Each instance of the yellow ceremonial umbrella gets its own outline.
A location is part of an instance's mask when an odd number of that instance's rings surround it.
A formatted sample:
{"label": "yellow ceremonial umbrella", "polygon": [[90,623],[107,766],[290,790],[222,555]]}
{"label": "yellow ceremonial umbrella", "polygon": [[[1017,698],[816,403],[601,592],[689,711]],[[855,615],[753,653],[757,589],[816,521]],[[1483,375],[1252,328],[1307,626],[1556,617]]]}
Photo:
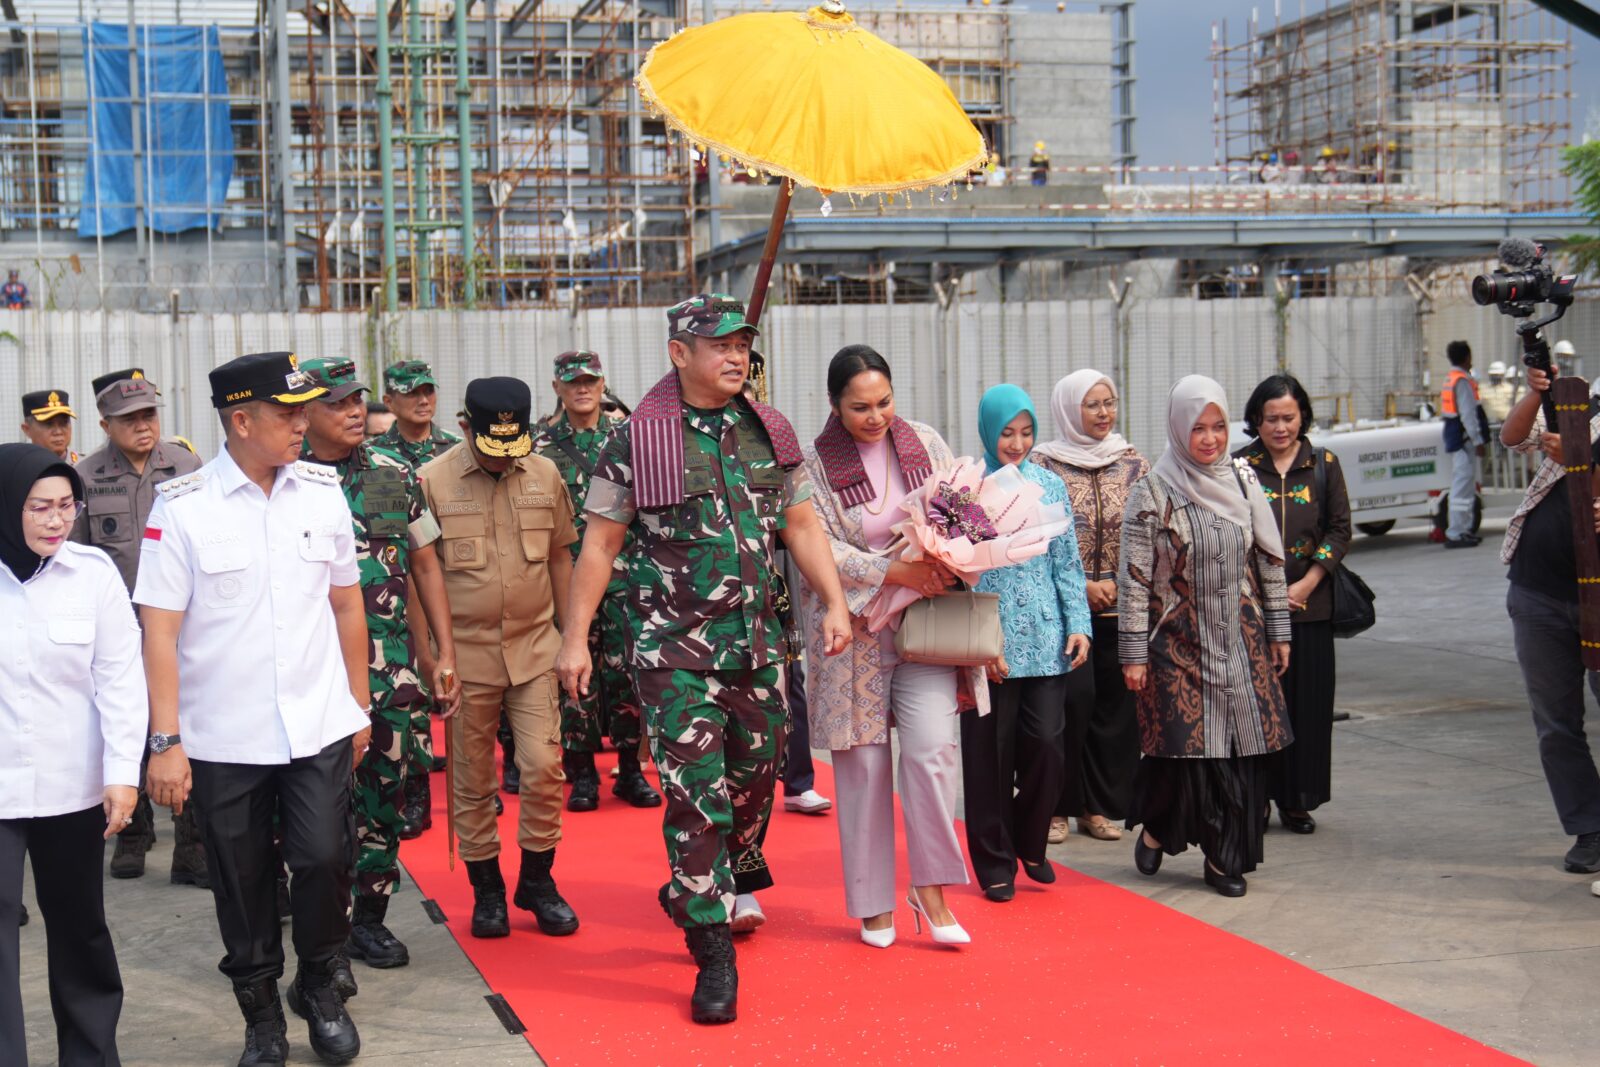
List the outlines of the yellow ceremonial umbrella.
{"label": "yellow ceremonial umbrella", "polygon": [[894,193],[947,185],[985,167],[989,155],[983,139],[943,80],[923,62],[858,26],[837,0],[804,11],[743,13],[681,32],[652,48],[636,79],[641,95],[667,123],[699,148],[729,156],[736,164],[783,178],[746,317],[757,323],[795,183],[817,188],[824,193]]}

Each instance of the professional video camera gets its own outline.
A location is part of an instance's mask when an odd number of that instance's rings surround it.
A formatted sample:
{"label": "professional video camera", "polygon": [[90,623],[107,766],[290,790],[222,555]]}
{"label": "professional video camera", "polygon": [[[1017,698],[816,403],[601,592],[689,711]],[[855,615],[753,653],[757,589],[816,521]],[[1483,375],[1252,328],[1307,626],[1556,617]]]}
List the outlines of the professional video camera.
{"label": "professional video camera", "polygon": [[[1499,268],[1490,274],[1476,276],[1471,283],[1471,295],[1479,306],[1495,305],[1501,313],[1522,320],[1515,326],[1523,348],[1523,362],[1548,374],[1553,382],[1557,374],[1551,360],[1549,347],[1542,333],[1542,328],[1560,319],[1573,302],[1576,275],[1556,275],[1545,261],[1546,249],[1544,243],[1512,236],[1501,241],[1498,248]],[[1551,392],[1546,392],[1544,402],[1547,425],[1554,428],[1556,421]],[[1554,310],[1543,318],[1532,318],[1540,303],[1549,303]]]}

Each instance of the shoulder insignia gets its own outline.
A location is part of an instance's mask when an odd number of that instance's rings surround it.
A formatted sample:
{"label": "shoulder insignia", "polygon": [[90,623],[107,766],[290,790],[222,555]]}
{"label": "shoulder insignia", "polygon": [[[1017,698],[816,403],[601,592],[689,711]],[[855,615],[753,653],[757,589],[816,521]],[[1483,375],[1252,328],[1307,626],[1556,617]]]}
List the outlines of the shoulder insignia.
{"label": "shoulder insignia", "polygon": [[335,487],[339,485],[339,475],[333,468],[319,464],[302,461],[294,462],[294,470],[297,476],[308,482]]}
{"label": "shoulder insignia", "polygon": [[199,489],[204,483],[206,475],[203,469],[158,484],[155,489],[162,495],[163,499],[171,500]]}
{"label": "shoulder insignia", "polygon": [[1324,457],[1324,463],[1331,463],[1336,462],[1336,456],[1330,451],[1325,450]]}
{"label": "shoulder insignia", "polygon": [[178,435],[174,435],[166,439],[169,442],[177,445],[198,456],[197,448],[186,438]]}

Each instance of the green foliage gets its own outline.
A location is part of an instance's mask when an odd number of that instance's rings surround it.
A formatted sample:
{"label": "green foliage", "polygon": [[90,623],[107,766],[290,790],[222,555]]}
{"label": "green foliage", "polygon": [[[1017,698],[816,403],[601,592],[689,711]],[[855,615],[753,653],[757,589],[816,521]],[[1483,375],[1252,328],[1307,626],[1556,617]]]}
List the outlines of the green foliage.
{"label": "green foliage", "polygon": [[[1564,169],[1575,181],[1574,203],[1576,207],[1587,215],[1596,228],[1600,228],[1600,140],[1569,146],[1562,150]],[[1573,257],[1575,269],[1588,274],[1600,268],[1600,236],[1593,234],[1576,234],[1566,240],[1563,250]]]}

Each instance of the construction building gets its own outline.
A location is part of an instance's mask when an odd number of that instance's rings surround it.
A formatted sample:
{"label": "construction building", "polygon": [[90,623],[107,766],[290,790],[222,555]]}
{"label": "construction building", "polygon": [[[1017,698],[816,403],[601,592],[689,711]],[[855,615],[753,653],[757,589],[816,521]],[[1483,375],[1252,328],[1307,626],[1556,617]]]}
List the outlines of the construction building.
{"label": "construction building", "polygon": [[[36,304],[62,309],[355,310],[445,307],[628,306],[664,304],[698,284],[697,258],[738,232],[740,197],[771,198],[721,161],[699,160],[641,105],[632,79],[652,46],[683,27],[743,9],[666,0],[432,0],[379,6],[372,0],[80,0],[40,0],[14,12],[0,37],[0,251],[31,287]],[[927,61],[944,76],[1006,166],[1021,167],[1042,140],[1058,164],[1103,169],[1133,161],[1132,3],[1075,2],[1054,13],[949,5],[857,9],[862,24]]]}

